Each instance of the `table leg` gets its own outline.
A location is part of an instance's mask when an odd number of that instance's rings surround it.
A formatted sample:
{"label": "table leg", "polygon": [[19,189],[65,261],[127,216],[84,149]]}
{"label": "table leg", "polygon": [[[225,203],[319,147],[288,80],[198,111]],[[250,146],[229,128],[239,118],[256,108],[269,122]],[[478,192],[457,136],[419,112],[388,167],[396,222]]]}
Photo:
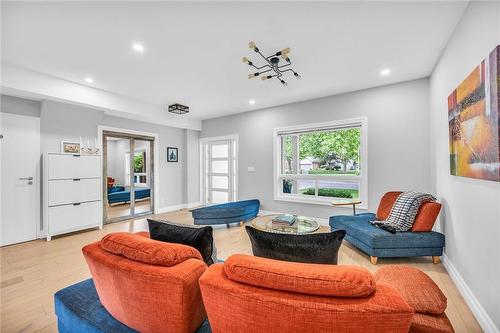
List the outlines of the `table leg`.
{"label": "table leg", "polygon": [[353,215],[356,216],[356,204],[351,205],[353,206]]}

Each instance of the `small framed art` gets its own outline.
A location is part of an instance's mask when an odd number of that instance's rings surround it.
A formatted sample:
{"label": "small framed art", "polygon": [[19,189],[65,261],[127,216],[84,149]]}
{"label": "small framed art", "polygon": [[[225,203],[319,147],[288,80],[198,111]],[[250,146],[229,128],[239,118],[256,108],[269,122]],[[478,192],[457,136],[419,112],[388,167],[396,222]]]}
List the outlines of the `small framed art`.
{"label": "small framed art", "polygon": [[81,145],[79,142],[61,141],[61,153],[64,154],[72,154],[76,155],[81,153]]}
{"label": "small framed art", "polygon": [[178,148],[172,147],[167,147],[167,162],[178,162]]}

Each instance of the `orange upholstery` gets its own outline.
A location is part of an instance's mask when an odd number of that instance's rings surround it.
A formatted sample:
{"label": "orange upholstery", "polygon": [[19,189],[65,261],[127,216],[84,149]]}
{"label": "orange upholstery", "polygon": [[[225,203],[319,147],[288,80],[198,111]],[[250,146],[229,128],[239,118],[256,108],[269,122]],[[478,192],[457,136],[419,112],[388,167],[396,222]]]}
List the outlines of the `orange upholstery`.
{"label": "orange upholstery", "polygon": [[191,258],[202,260],[201,254],[195,249],[189,246],[180,244],[166,243],[155,240],[139,235],[126,232],[111,233],[102,238],[101,243],[101,247],[105,250],[112,253],[124,256],[135,261],[157,265],[168,266],[173,266]]}
{"label": "orange upholstery", "polygon": [[228,258],[224,265],[224,270],[228,278],[234,281],[265,288],[315,295],[346,297],[363,297],[368,296],[375,291],[375,281],[372,274],[365,268],[358,266],[345,266],[314,264],[302,264],[293,262],[280,261],[264,258],[238,254]]}
{"label": "orange upholstery", "polygon": [[[84,247],[82,251],[90,269],[101,303],[117,320],[134,329],[141,332],[194,332],[206,318],[206,314],[202,300],[198,282],[200,277],[207,268],[206,264],[200,259],[190,258],[169,267],[144,263],[104,250],[100,242],[95,242]],[[139,236],[146,244],[151,241],[143,236]],[[173,244],[165,243],[165,247]]]}
{"label": "orange upholstery", "polygon": [[381,282],[389,284],[399,291],[399,292],[408,303],[418,313],[443,314],[447,306],[447,298],[433,280],[425,273],[413,267],[401,265],[392,265],[380,268],[374,275],[377,282]]}
{"label": "orange upholstery", "polygon": [[[293,332],[297,333],[322,332],[368,333],[397,332],[408,332],[413,315],[413,310],[404,300],[395,289],[388,285],[381,283],[376,285],[376,290],[368,297],[353,298],[320,296],[311,294],[306,289],[301,293],[266,288],[239,282],[230,279],[227,275],[223,264],[215,264],[210,266],[200,279],[200,285],[211,328],[214,333],[241,332],[253,332],[272,333]],[[273,266],[281,265],[281,262],[269,259],[260,263],[265,270],[273,270]],[[312,264],[294,263],[305,271],[309,271]],[[231,265],[235,265],[239,259],[230,257]],[[295,280],[297,290],[299,290],[301,281]],[[279,288],[277,283],[273,288]]]}
{"label": "orange upholstery", "polygon": [[431,231],[441,209],[441,204],[437,202],[426,202],[421,205],[418,211],[413,225],[411,230],[414,232],[424,232]]}
{"label": "orange upholstery", "polygon": [[377,210],[376,217],[377,220],[385,220],[387,219],[394,204],[399,195],[404,192],[398,191],[392,191],[384,194],[384,195],[381,199]]}
{"label": "orange upholstery", "polygon": [[410,327],[409,333],[453,333],[454,331],[453,327],[447,316],[445,314],[434,316],[416,313],[414,316],[413,321]]}
{"label": "orange upholstery", "polygon": [[[431,231],[439,213],[441,208],[441,204],[437,202],[424,202],[420,207],[415,218],[413,225],[411,230],[415,232],[424,232]],[[392,191],[384,194],[384,195],[381,199],[376,215],[376,220],[386,220],[388,217],[393,206],[399,195],[404,192],[398,191]]]}
{"label": "orange upholstery", "polygon": [[445,313],[447,305],[447,301],[446,297],[432,279],[422,271],[412,267],[400,265],[392,265],[380,268],[374,275],[377,282],[386,283],[394,287],[403,297],[416,312],[411,325],[410,332],[417,333],[445,333],[454,332],[453,328]]}

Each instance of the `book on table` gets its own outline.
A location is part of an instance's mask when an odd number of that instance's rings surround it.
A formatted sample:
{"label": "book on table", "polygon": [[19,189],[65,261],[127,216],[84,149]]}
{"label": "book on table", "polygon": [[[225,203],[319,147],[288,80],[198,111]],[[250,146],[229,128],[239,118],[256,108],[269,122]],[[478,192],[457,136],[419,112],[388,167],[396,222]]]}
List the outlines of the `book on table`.
{"label": "book on table", "polygon": [[296,220],[296,216],[289,214],[282,214],[272,219],[273,226],[274,225],[279,225],[290,226],[294,224]]}

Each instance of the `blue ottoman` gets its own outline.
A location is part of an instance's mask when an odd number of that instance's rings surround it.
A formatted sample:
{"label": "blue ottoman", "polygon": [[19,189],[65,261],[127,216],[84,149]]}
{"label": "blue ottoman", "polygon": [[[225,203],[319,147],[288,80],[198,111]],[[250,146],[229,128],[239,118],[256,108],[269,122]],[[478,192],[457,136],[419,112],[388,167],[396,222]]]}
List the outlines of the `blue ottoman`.
{"label": "blue ottoman", "polygon": [[371,213],[363,213],[365,214],[332,216],[329,221],[332,230],[342,229],[346,231],[346,235],[344,239],[372,257],[372,263],[376,264],[378,257],[403,257],[432,256],[435,263],[438,257],[442,255],[445,242],[445,236],[437,232],[398,232],[393,234],[371,224],[370,221],[375,220],[375,214]]}
{"label": "blue ottoman", "polygon": [[[100,302],[92,279],[88,279],[58,291],[54,296],[55,302],[55,313],[58,319],[58,329],[60,333],[136,333],[138,332],[126,326],[112,317]],[[207,319],[195,333],[212,333]]]}
{"label": "blue ottoman", "polygon": [[254,199],[252,200],[239,201],[204,207],[192,210],[192,214],[195,225],[205,225],[226,224],[246,221],[255,218],[259,211],[260,204],[259,200]]}

